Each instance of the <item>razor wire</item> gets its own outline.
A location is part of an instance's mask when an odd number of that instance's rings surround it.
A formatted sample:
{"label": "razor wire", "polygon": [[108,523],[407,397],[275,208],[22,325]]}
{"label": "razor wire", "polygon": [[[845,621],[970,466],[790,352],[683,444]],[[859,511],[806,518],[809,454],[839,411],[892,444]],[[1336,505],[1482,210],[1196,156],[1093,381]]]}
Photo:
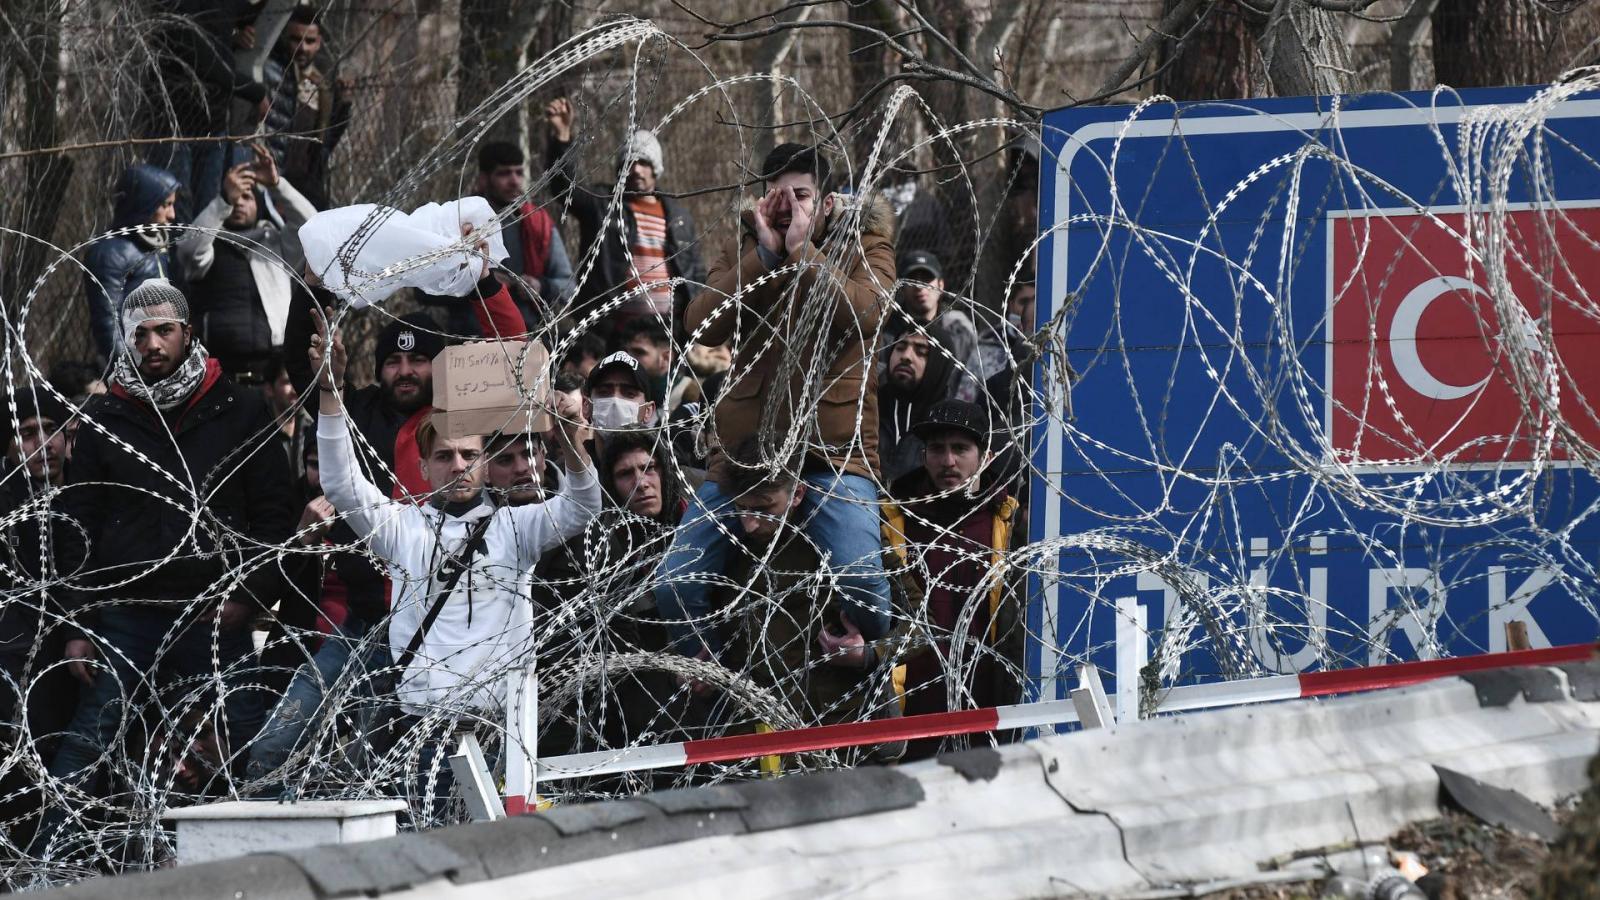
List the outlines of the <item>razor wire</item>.
{"label": "razor wire", "polygon": [[[17,396],[38,391],[75,405],[79,426],[142,460],[172,491],[146,493],[190,517],[190,529],[163,559],[94,587],[96,606],[116,603],[117,589],[196,553],[197,540],[236,559],[157,643],[158,670],[194,628],[206,638],[208,664],[178,677],[100,665],[98,678],[121,679],[113,745],[101,749],[102,789],[50,776],[48,750],[62,735],[31,733],[27,700],[66,668],[44,636],[76,616],[54,598],[91,585],[86,569],[24,571],[15,540],[0,558],[5,607],[40,619],[21,677],[4,679],[18,710],[0,767],[0,878],[18,888],[168,864],[175,849],[163,812],[207,799],[406,798],[405,827],[421,829],[462,821],[465,809],[443,784],[448,740],[469,731],[503,767],[509,748],[502,689],[507,672],[537,663],[540,757],[894,715],[901,704],[891,674],[897,666],[931,658],[935,679],[914,687],[953,709],[982,704],[980,680],[1038,697],[1037,675],[1061,678],[1096,651],[1090,628],[1114,612],[1116,585],[1145,575],[1173,594],[1143,680],[1159,689],[1191,676],[1197,653],[1226,678],[1368,662],[1333,646],[1347,637],[1366,652],[1401,627],[1417,630],[1419,652],[1444,653],[1437,611],[1408,591],[1383,622],[1334,619],[1316,575],[1292,567],[1293,548],[1342,538],[1380,569],[1404,567],[1390,539],[1361,530],[1350,511],[1381,511],[1408,532],[1488,525],[1498,536],[1470,547],[1441,548],[1425,587],[1433,596],[1467,585],[1449,581],[1455,562],[1499,548],[1528,561],[1595,612],[1595,563],[1569,545],[1570,528],[1596,512],[1577,508],[1548,528],[1537,512],[1561,500],[1541,492],[1541,477],[1556,463],[1596,476],[1600,455],[1584,433],[1596,414],[1573,380],[1585,361],[1562,358],[1548,320],[1535,322],[1512,287],[1514,267],[1538,268],[1508,231],[1510,180],[1529,175],[1538,199],[1552,197],[1554,174],[1542,160],[1543,122],[1575,96],[1600,86],[1600,72],[1577,71],[1527,104],[1470,119],[1455,146],[1440,139],[1440,159],[1468,207],[1461,230],[1432,213],[1430,197],[1402,197],[1342,157],[1336,140],[1308,134],[1301,150],[1264,162],[1217,202],[1198,237],[1160,233],[1139,223],[1141,198],[1112,181],[1113,210],[1046,224],[1019,257],[1002,260],[999,297],[978,295],[975,279],[947,288],[946,303],[996,338],[1004,369],[1027,373],[994,401],[994,444],[1014,451],[1009,472],[996,461],[962,487],[890,503],[890,484],[877,484],[883,521],[898,513],[933,540],[882,552],[897,598],[871,673],[833,665],[815,639],[841,604],[841,569],[858,561],[829,559],[794,522],[781,521],[777,539],[705,578],[719,599],[700,626],[723,636],[729,650],[716,662],[671,651],[651,598],[674,527],[611,504],[542,568],[504,580],[531,611],[526,641],[448,690],[395,732],[394,636],[383,621],[361,635],[287,629],[260,616],[254,652],[223,660],[222,601],[255,573],[323,572],[337,554],[384,564],[368,542],[264,545],[209,511],[205,500],[286,424],[316,406],[314,390],[210,473],[168,469],[52,386],[26,351],[31,330],[54,324],[35,299],[56,269],[76,270],[82,247],[50,247],[51,264],[27,298],[5,298],[9,427],[20,429]],[[822,225],[816,261],[782,265],[715,299],[718,315],[735,316],[732,369],[691,364],[705,325],[675,346],[675,375],[698,385],[724,375],[723,398],[740,384],[740,360],[776,353],[775,389],[759,394],[761,462],[771,468],[839,455],[817,426],[829,369],[847,342],[865,343],[874,381],[890,347],[898,280],[862,266],[864,226],[896,166],[961,157],[964,137],[997,131],[1029,148],[1051,144],[1035,123],[992,117],[946,123],[907,85],[884,97],[863,127],[876,137],[861,160],[795,76],[725,76],[650,23],[623,18],[586,31],[532,64],[450,128],[373,202],[396,210],[421,199],[432,177],[465,165],[492,125],[585,64],[630,58],[623,87],[579,112],[621,127],[669,130],[697,105],[714,105],[734,123],[726,152],[748,160],[754,153],[734,90],[769,81],[801,97],[817,127],[803,137],[840,161],[847,187]],[[1465,478],[1410,430],[1382,376],[1365,398],[1392,411],[1403,432],[1370,436],[1414,451],[1376,482],[1321,434],[1290,427],[1289,419],[1318,420],[1329,390],[1289,351],[1271,369],[1251,359],[1243,316],[1265,313],[1280,351],[1317,343],[1289,316],[1285,273],[1304,251],[1303,236],[1260,222],[1243,256],[1231,257],[1213,235],[1239,195],[1273,183],[1285,208],[1327,202],[1300,192],[1300,173],[1313,164],[1343,171],[1368,209],[1407,207],[1442,229],[1487,276],[1480,336],[1507,361],[1508,381],[1536,438],[1531,464],[1496,463]],[[1103,425],[1071,415],[1072,358],[1126,368],[1137,347],[1116,329],[1095,334],[1080,326],[1073,284],[1044,321],[1009,323],[996,308],[1029,281],[1037,253],[1065,228],[1103,236],[1085,282],[1137,265],[1160,271],[1177,296],[1185,344],[1205,356],[1214,410],[1252,424],[1251,440],[1290,461],[1286,469],[1257,470],[1244,446],[1205,461],[1188,455],[1185,436],[1166,433],[1159,404],[1130,408],[1146,447],[1110,444]],[[890,752],[854,749],[543,784],[542,797],[558,803],[893,759]],[[1140,512],[1085,507],[1037,440],[1053,428],[1064,441],[1166,481],[1162,497]],[[555,360],[646,290],[642,285],[552,305],[559,315],[535,334]],[[1283,480],[1308,486],[1276,549],[1252,558],[1239,505],[1262,485]],[[998,550],[965,537],[944,515],[952,509],[986,509],[1031,482],[1015,540]],[[683,488],[705,476],[686,459],[715,449],[714,403],[663,428],[671,481]],[[0,520],[7,535],[32,522],[39,542],[88,532],[61,512],[61,488],[39,487]],[[954,224],[981,254],[996,247],[994,197],[963,161],[939,188],[965,194],[974,218]],[[601,235],[614,235],[627,198],[614,147],[589,132],[571,149],[609,192]],[[846,312],[838,273],[858,270],[880,300],[876,327],[830,328]],[[663,57],[691,60],[707,79],[692,95],[662,98],[642,73]],[[251,769],[250,749],[287,714],[300,715],[304,733],[271,770]],[[1110,525],[1030,535],[1030,511],[1048,503]],[[1192,282],[1200,265],[1222,265],[1234,280],[1233,321]],[[265,724],[255,736],[233,736],[222,726],[227,698],[250,694]],[[953,629],[938,625],[916,591],[969,578],[955,589],[961,603]],[[1551,287],[1551,300],[1592,321],[1600,314],[1586,284]],[[935,330],[913,325],[959,375],[986,382]],[[320,695],[308,709],[279,706],[289,678],[310,679]],[[781,301],[746,331],[745,300],[775,286]],[[455,247],[362,277],[378,279],[473,248],[471,235]],[[852,398],[857,451],[874,428],[865,394]],[[388,213],[375,213],[334,264],[348,266]],[[579,284],[599,278],[599,241],[573,262]],[[728,221],[740,215],[747,185],[716,185]],[[353,662],[317,669],[318,645],[343,641]],[[1170,506],[1176,484],[1202,488],[1204,500],[1181,512]],[[734,235],[701,242],[707,256],[737,254]],[[39,809],[58,809],[66,820],[40,840]],[[1262,572],[1281,565],[1294,571],[1293,587],[1270,585]],[[1113,320],[1151,312],[1118,295]],[[355,429],[350,435],[366,457],[382,455]],[[535,202],[550,187],[548,172],[527,189]],[[1166,101],[1151,97],[1129,115],[1129,123]],[[734,523],[715,524],[739,548]],[[286,589],[278,604],[309,601]],[[681,435],[698,453],[672,450]],[[195,229],[168,227],[173,242]],[[926,551],[945,548],[942,568]]]}

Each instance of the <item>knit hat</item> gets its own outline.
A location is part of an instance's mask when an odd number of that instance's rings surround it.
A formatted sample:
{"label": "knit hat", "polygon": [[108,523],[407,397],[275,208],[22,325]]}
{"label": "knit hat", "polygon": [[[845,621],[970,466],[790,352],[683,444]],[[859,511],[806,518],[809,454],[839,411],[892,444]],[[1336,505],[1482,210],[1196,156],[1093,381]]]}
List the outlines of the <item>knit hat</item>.
{"label": "knit hat", "polygon": [[142,324],[149,322],[175,322],[186,325],[189,321],[189,306],[184,293],[164,278],[150,278],[138,286],[123,299],[119,315],[126,344],[132,348],[135,331]]}
{"label": "knit hat", "polygon": [[946,399],[934,404],[912,428],[912,433],[918,437],[926,440],[939,431],[955,430],[971,436],[980,449],[987,450],[990,445],[991,424],[983,409],[973,403],[956,399]]}
{"label": "knit hat", "polygon": [[377,368],[381,370],[386,359],[391,355],[398,352],[422,354],[431,359],[436,356],[445,348],[447,343],[444,337],[438,333],[438,324],[425,313],[415,312],[392,321],[380,334],[375,346],[375,361]]}
{"label": "knit hat", "polygon": [[[65,425],[73,414],[69,406],[42,387],[19,390],[14,396],[17,412],[16,423],[24,423],[31,419],[42,418],[53,421],[58,428]],[[0,453],[6,452],[15,436],[9,409],[0,409]]]}
{"label": "knit hat", "polygon": [[664,159],[661,145],[657,137],[650,130],[638,129],[631,136],[619,156],[619,168],[627,168],[633,161],[642,160],[651,165],[657,178],[661,177],[664,171]]}

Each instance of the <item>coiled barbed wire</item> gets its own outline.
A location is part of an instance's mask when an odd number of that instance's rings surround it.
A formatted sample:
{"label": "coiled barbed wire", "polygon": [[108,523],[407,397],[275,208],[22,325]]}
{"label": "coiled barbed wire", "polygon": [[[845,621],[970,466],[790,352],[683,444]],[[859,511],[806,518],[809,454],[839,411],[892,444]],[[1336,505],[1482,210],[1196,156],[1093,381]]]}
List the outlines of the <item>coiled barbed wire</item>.
{"label": "coiled barbed wire", "polygon": [[[270,433],[237,448],[213,473],[169,471],[81,411],[81,422],[161,474],[181,498],[148,492],[191,518],[190,534],[164,558],[119,586],[181,559],[197,533],[241,562],[192,601],[210,631],[210,673],[165,684],[119,710],[114,745],[104,748],[110,788],[98,796],[49,778],[44,736],[19,711],[0,763],[2,876],[15,887],[164,864],[174,852],[160,818],[166,809],[215,797],[406,798],[409,828],[441,826],[465,815],[459,801],[441,801],[439,743],[474,732],[492,758],[508,751],[503,710],[479,710],[466,700],[511,668],[536,661],[540,690],[540,755],[613,750],[763,728],[789,728],[891,713],[882,675],[920,653],[932,653],[941,677],[931,690],[951,709],[983,702],[973,687],[980,667],[997,670],[1022,693],[1094,656],[1103,642],[1095,623],[1112,614],[1115,595],[1144,575],[1173,595],[1155,637],[1149,681],[1167,687],[1187,676],[1197,653],[1229,678],[1366,662],[1374,623],[1335,618],[1315,572],[1302,577],[1289,548],[1337,538],[1380,568],[1401,568],[1394,542],[1363,530],[1351,518],[1358,511],[1388,515],[1401,530],[1491,527],[1497,537],[1470,547],[1441,549],[1430,574],[1432,588],[1460,588],[1482,574],[1451,582],[1466,560],[1497,551],[1551,578],[1595,615],[1595,562],[1571,545],[1572,530],[1595,511],[1575,508],[1547,526],[1537,507],[1561,501],[1540,495],[1540,478],[1557,459],[1594,477],[1593,402],[1577,384],[1583,361],[1563,358],[1548,321],[1532,322],[1508,267],[1535,267],[1508,227],[1510,179],[1529,174],[1539,200],[1554,200],[1554,175],[1542,154],[1543,124],[1562,104],[1600,85],[1600,73],[1578,71],[1531,102],[1468,117],[1455,147],[1440,138],[1440,163],[1469,207],[1458,230],[1430,211],[1430,198],[1404,197],[1339,154],[1337,142],[1310,135],[1298,151],[1261,162],[1215,204],[1194,236],[1157,233],[1138,221],[1138,199],[1113,179],[1110,213],[1083,213],[1047,226],[1017,258],[1004,260],[1003,297],[1031,276],[1032,260],[1060,229],[1094,228],[1103,236],[1100,257],[1085,279],[1134,264],[1158,271],[1177,290],[1186,334],[1205,359],[1216,410],[1252,424],[1252,439],[1271,447],[1290,463],[1258,471],[1244,448],[1228,445],[1217,460],[1191,460],[1158,409],[1141,399],[1128,412],[1148,450],[1112,445],[1104,424],[1072,417],[1070,356],[1088,348],[1124,364],[1130,347],[1122,333],[1087,334],[1067,297],[1055,297],[1049,320],[1007,328],[992,299],[954,285],[946,302],[1007,338],[999,341],[1007,366],[1026,374],[994,405],[1015,414],[995,424],[995,444],[1019,450],[1021,479],[993,467],[983,487],[935,497],[977,505],[1031,481],[1030,506],[1073,505],[1097,527],[1018,537],[1007,548],[971,547],[945,521],[932,521],[921,503],[898,505],[917,526],[931,529],[958,560],[941,571],[915,545],[890,560],[889,577],[917,585],[940,583],[959,565],[974,565],[986,574],[962,589],[954,628],[908,598],[893,609],[894,628],[877,675],[819,701],[811,682],[831,670],[815,638],[838,591],[838,567],[855,561],[825,560],[798,529],[753,556],[748,571],[711,577],[721,599],[704,624],[723,630],[740,649],[722,663],[682,656],[639,636],[656,622],[642,604],[667,543],[659,537],[634,541],[632,514],[609,509],[571,547],[576,574],[538,578],[525,659],[502,660],[429,707],[409,733],[387,743],[379,738],[393,666],[349,666],[323,685],[310,725],[278,771],[248,774],[243,766],[251,740],[217,740],[223,698],[310,663],[319,634],[271,630],[261,649],[289,661],[273,667],[254,657],[224,669],[219,652],[221,600],[258,569],[281,570],[346,552],[376,560],[369,546],[262,546],[204,505],[210,490],[241,467],[243,456]],[[1243,256],[1229,259],[1214,233],[1239,198],[1254,187],[1275,182],[1281,207],[1318,206],[1325,198],[1301,196],[1300,173],[1308,164],[1346,171],[1362,193],[1356,204],[1372,209],[1410,207],[1453,240],[1483,272],[1491,309],[1479,321],[1485,342],[1502,348],[1509,382],[1536,437],[1532,462],[1463,477],[1407,428],[1388,385],[1378,378],[1366,401],[1393,410],[1405,434],[1374,436],[1416,450],[1387,480],[1364,479],[1319,430],[1309,437],[1286,420],[1313,420],[1328,391],[1291,351],[1271,371],[1246,354],[1245,308],[1266,310],[1281,349],[1302,346],[1281,282],[1269,282],[1303,250],[1288,231],[1275,237],[1263,217]],[[798,396],[773,391],[759,421],[764,460],[773,465],[824,449],[814,415],[838,341],[820,339],[843,299],[826,275],[861,253],[859,221],[886,171],[925,155],[955,152],[960,138],[983,130],[1038,142],[1034,124],[998,117],[941,122],[913,88],[901,85],[881,101],[870,127],[876,130],[866,159],[850,159],[848,145],[821,115],[809,138],[843,161],[854,196],[843,201],[822,244],[823,275],[801,296],[800,268],[780,266],[719,301],[722,315],[774,280],[788,286],[765,338],[735,331],[737,354],[758,355],[785,334],[776,384],[800,384]],[[772,78],[821,109],[794,76],[723,76],[650,23],[625,17],[591,28],[530,65],[448,129],[413,167],[371,199],[382,207],[414,206],[430,177],[463,164],[493,123],[583,64],[614,51],[633,60],[613,108],[624,134],[637,126],[668,130],[697,104],[728,104],[735,86]],[[1159,500],[1133,513],[1088,507],[1065,489],[1061,473],[1034,451],[1034,434],[1058,428],[1066,441],[1166,484]],[[555,803],[760,776],[761,761],[548,782],[540,792]],[[39,288],[58,269],[76,268],[81,247],[49,247],[54,259],[5,322],[9,382],[29,391],[57,393],[23,349],[50,318],[34,307]],[[1271,482],[1304,486],[1303,502],[1281,523],[1280,545],[1247,559],[1240,502]],[[35,576],[0,554],[0,570],[12,583],[2,602],[40,617],[42,632],[70,617],[47,599],[95,573],[51,570]],[[650,120],[638,78],[651,55],[687,54],[710,82]],[[530,334],[557,359],[607,317],[645,292],[638,286],[562,310],[567,321]],[[1420,622],[1420,652],[1442,653],[1461,626],[1405,593],[1379,635]],[[623,215],[625,174],[599,138],[575,145],[611,189],[602,235]],[[42,489],[0,519],[5,534],[26,522],[55,522],[82,536],[84,524],[63,518],[59,490]],[[30,693],[66,663],[45,657],[44,635],[31,648],[22,678],[4,681],[25,711]],[[1200,294],[1193,281],[1196,267],[1220,263],[1235,281],[1231,310]],[[788,769],[819,769],[873,760],[869,750],[806,753],[782,762]],[[40,804],[69,810],[69,827],[47,845],[27,844]],[[1005,644],[971,636],[974,622],[1010,605],[1020,624]],[[1600,317],[1586,284],[1555,291],[1557,300],[1590,321]],[[710,408],[667,427],[708,450]],[[980,253],[993,252],[991,222],[956,222]],[[965,164],[941,188],[964,192],[978,210],[980,186]],[[1173,523],[1174,485],[1198,486],[1205,497]],[[353,642],[352,657],[387,649],[387,622]],[[383,219],[374,215],[340,255],[346,267]],[[1064,591],[1083,609],[1077,621],[1061,621],[1051,591]],[[596,277],[600,247],[575,260],[580,283]],[[401,261],[373,278],[428,264],[457,249]],[[699,333],[674,347],[678,374],[694,378],[685,358]],[[670,477],[687,483],[696,473],[671,455]],[[1267,571],[1294,570],[1292,588],[1268,584]],[[875,284],[887,314],[899,282]],[[1152,97],[1128,115],[1129,123],[1166,101]],[[200,764],[200,780],[180,782],[178,767]],[[738,215],[742,191],[729,188],[728,219]],[[1117,298],[1113,316],[1148,314]],[[10,427],[20,427],[15,393],[8,396]],[[750,149],[742,132],[729,144],[746,159]],[[842,339],[888,341],[883,329]],[[353,430],[352,440],[374,459],[377,451]],[[158,660],[175,647],[176,633],[165,635]],[[1114,260],[1113,236],[1133,248]],[[545,174],[527,190],[536,197],[550,182]],[[152,684],[122,684],[127,698]]]}

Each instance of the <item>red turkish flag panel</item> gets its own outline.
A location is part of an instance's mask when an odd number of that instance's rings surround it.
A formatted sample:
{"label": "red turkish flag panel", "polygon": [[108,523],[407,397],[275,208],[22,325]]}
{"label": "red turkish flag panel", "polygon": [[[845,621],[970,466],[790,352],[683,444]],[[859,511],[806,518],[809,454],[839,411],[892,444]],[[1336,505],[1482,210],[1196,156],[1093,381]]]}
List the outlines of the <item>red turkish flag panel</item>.
{"label": "red turkish flag panel", "polygon": [[[1520,321],[1502,322],[1488,293],[1484,260],[1468,258],[1465,214],[1340,216],[1331,220],[1331,435],[1334,452],[1347,463],[1430,462],[1444,458],[1460,463],[1527,462],[1533,458],[1547,409],[1527,390],[1527,408],[1515,388],[1514,348],[1500,339],[1505,328],[1553,330],[1554,360],[1526,350],[1523,374],[1548,398],[1552,379],[1540,374],[1553,361],[1560,414],[1589,444],[1600,447],[1600,245],[1600,208],[1515,210],[1506,217],[1504,250],[1510,290],[1528,316]],[[1470,244],[1481,254],[1488,253],[1482,215]],[[1564,461],[1571,454],[1558,440],[1551,458]],[[1530,337],[1522,346],[1536,349],[1542,342]]]}

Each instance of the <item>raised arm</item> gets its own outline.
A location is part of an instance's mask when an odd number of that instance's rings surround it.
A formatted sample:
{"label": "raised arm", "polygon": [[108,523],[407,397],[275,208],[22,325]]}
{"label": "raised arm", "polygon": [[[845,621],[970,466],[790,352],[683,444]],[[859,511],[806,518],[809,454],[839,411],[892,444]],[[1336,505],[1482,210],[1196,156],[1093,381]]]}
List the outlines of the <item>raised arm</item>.
{"label": "raised arm", "polygon": [[256,180],[251,164],[244,163],[230,168],[224,176],[221,194],[210,201],[196,216],[193,222],[194,230],[189,232],[178,242],[175,251],[186,276],[192,282],[204,279],[215,260],[215,240],[234,204],[244,191],[252,191]]}
{"label": "raised arm", "polygon": [[360,473],[340,393],[344,378],[345,350],[340,336],[328,337],[330,312],[314,313],[316,327],[308,357],[315,373],[319,399],[317,438],[322,488],[327,498],[358,535],[371,540],[373,550],[381,556],[392,559],[397,542],[395,532],[408,517],[421,516],[415,506],[392,501]]}
{"label": "raised arm", "polygon": [[563,489],[555,496],[543,503],[508,509],[515,532],[520,554],[527,565],[535,564],[543,553],[580,534],[600,511],[602,498],[597,472],[584,444],[588,430],[583,418],[581,400],[573,393],[556,392],[553,397],[555,415],[567,472]]}

